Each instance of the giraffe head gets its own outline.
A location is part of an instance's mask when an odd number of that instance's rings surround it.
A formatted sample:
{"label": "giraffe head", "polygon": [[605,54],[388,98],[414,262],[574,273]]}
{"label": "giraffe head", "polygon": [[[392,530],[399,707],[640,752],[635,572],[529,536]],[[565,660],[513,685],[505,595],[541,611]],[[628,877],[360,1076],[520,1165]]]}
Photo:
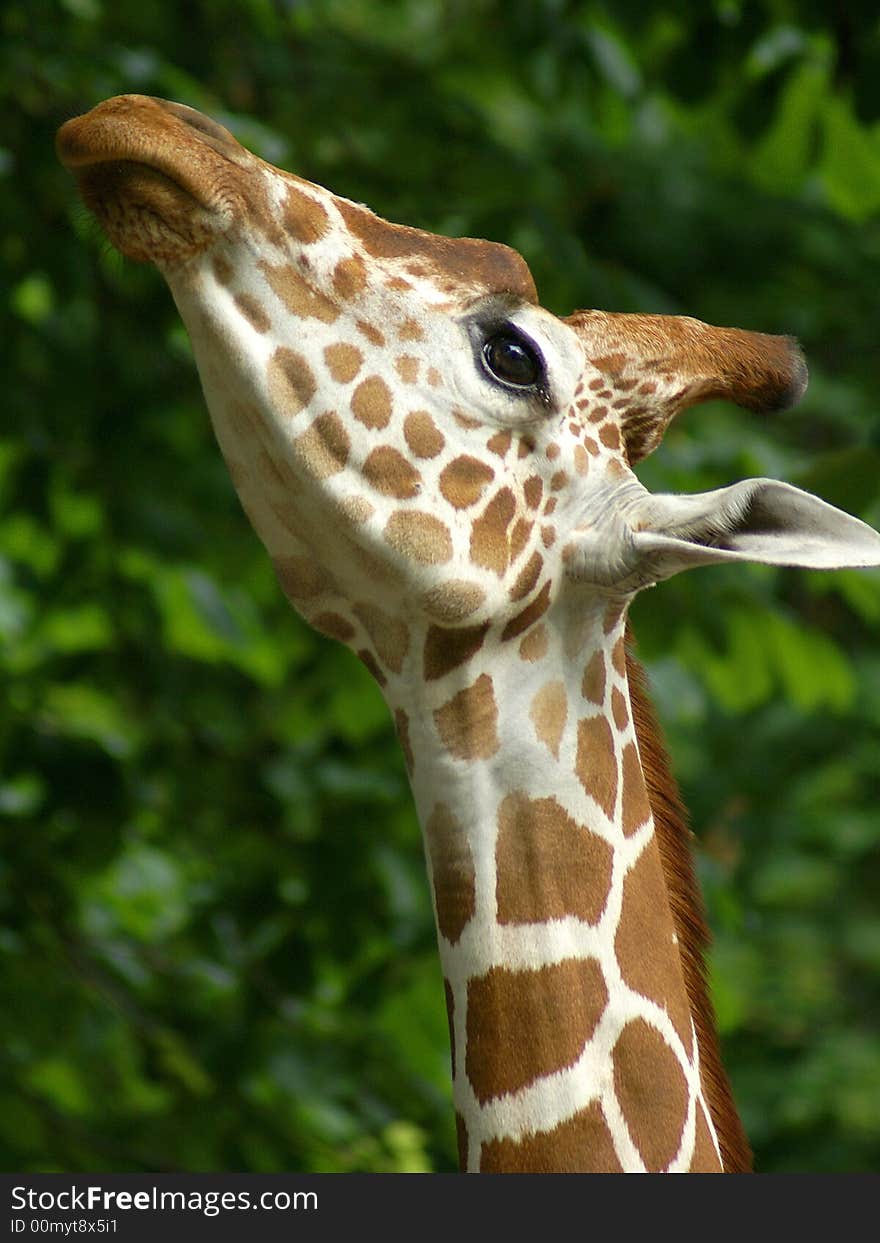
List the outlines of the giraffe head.
{"label": "giraffe head", "polygon": [[562,320],[540,307],[529,270],[517,252],[487,241],[443,238],[383,221],[364,208],[267,164],[241,147],[228,131],[188,107],[142,96],[121,96],[64,125],[58,151],[114,244],[133,259],[154,261],[166,277],[190,333],[214,423],[240,497],[271,556],[286,594],[315,626],[354,647],[382,682],[402,669],[409,620],[428,627],[423,673],[434,677],[450,641],[465,651],[492,627],[503,642],[524,632],[560,598],[576,598],[585,586],[620,598],[688,566],[739,559],[815,567],[880,564],[880,535],[806,493],[771,480],[752,480],[697,497],[652,496],[640,485],[631,466],[656,447],[674,414],[688,405],[719,395],[754,410],[780,409],[798,399],[806,384],[806,366],[791,339],[709,326],[689,318],[580,312]]}

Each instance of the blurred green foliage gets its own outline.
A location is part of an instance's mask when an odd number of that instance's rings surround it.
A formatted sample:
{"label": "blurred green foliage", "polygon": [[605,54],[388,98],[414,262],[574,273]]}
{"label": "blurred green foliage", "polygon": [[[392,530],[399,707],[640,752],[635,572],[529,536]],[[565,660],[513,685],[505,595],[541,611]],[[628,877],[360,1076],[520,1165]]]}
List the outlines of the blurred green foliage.
{"label": "blurred green foliage", "polygon": [[[876,415],[880,215],[880,20],[869,6],[824,5],[815,0],[692,0],[672,6],[631,0],[196,0],[176,6],[101,0],[8,0],[0,12],[0,284],[5,383],[0,450],[0,674],[3,680],[0,899],[0,1166],[9,1169],[451,1170],[454,1157],[442,992],[416,822],[385,708],[357,660],[306,630],[282,600],[262,550],[243,518],[212,439],[185,337],[159,276],[120,260],[98,236],[52,152],[56,126],[110,94],[133,91],[180,99],[214,115],[262,155],[408,224],[507,241],[524,251],[548,306],[692,313],[710,321],[798,334],[812,363],[812,385],[802,407],[769,423],[717,404],[689,414],[640,473],[653,489],[700,490],[753,473],[784,477],[880,523],[880,429]],[[880,1168],[880,575],[715,569],[682,576],[637,601],[634,618],[700,844],[699,863],[716,937],[711,969],[727,1062],[761,1170],[863,1170]]]}

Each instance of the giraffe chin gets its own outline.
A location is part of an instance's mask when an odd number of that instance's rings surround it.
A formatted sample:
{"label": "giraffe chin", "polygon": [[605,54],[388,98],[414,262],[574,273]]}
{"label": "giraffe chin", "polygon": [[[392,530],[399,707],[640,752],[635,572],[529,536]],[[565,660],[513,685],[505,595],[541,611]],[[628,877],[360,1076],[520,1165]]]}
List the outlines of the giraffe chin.
{"label": "giraffe chin", "polygon": [[218,231],[215,216],[186,189],[160,170],[133,161],[121,160],[101,162],[77,171],[76,175],[83,201],[101,225],[114,247],[128,258],[138,262],[153,262],[161,266],[182,262],[200,253],[216,238]]}

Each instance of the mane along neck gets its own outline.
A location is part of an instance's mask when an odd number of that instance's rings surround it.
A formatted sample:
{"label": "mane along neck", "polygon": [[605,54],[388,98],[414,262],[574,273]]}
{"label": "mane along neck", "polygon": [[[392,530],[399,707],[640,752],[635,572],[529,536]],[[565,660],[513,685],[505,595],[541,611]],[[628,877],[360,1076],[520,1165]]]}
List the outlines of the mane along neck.
{"label": "mane along neck", "polygon": [[648,695],[646,673],[633,654],[635,642],[631,627],[627,627],[626,665],[634,724],[649,801],[651,806],[670,907],[677,934],[685,985],[698,1041],[701,1074],[726,1173],[752,1172],[752,1155],[721,1059],[715,1016],[706,981],[705,954],[711,942],[702,896],[695,875],[692,850],[693,837],[652,703]]}

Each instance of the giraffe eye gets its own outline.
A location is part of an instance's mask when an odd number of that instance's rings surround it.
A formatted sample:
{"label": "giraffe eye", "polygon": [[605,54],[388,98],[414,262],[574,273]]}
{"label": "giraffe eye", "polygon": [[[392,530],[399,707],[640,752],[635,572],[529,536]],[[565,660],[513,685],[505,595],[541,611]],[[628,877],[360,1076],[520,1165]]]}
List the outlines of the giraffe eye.
{"label": "giraffe eye", "polygon": [[537,349],[525,338],[508,327],[488,338],[482,348],[483,362],[491,375],[505,385],[522,389],[535,387],[544,376],[544,362]]}

